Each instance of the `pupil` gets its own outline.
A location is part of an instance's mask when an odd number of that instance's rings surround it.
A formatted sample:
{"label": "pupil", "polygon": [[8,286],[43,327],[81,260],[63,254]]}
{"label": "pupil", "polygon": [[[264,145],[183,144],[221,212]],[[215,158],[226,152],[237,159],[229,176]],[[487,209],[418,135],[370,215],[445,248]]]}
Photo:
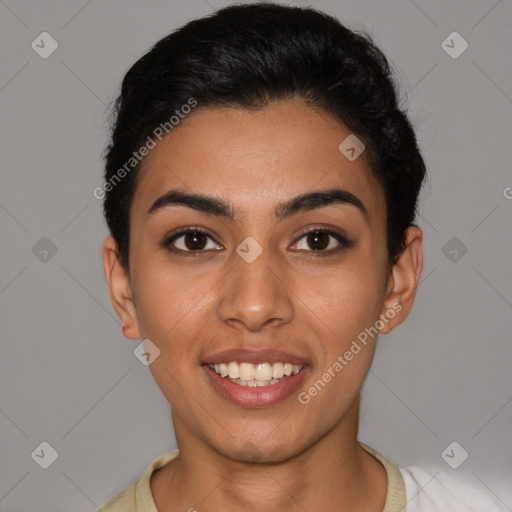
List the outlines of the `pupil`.
{"label": "pupil", "polygon": [[[199,250],[203,248],[206,244],[206,237],[202,233],[194,232],[190,232],[185,237],[185,243],[186,247],[190,250]],[[190,244],[189,241],[192,239],[193,240]]]}
{"label": "pupil", "polygon": [[[324,249],[328,246],[328,237],[326,233],[311,233],[313,234],[309,234],[307,239],[310,246],[311,247],[315,250]],[[323,240],[323,244],[321,240],[323,236]]]}

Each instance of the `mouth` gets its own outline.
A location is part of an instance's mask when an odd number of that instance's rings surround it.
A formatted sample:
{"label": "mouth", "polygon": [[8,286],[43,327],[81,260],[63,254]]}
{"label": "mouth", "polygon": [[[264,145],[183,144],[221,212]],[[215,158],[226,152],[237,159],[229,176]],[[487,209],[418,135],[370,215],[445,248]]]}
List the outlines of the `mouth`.
{"label": "mouth", "polygon": [[233,361],[228,363],[208,364],[209,367],[222,377],[237,385],[251,387],[264,387],[278,384],[303,370],[304,365],[294,365],[290,363],[276,362],[272,364],[266,362],[255,364],[244,362],[240,363]]}
{"label": "mouth", "polygon": [[276,351],[264,349],[255,351],[241,350],[234,349],[210,356],[202,365],[203,370],[215,391],[222,397],[237,405],[244,407],[268,407],[284,400],[295,392],[309,370],[309,366],[305,360],[292,355]]}

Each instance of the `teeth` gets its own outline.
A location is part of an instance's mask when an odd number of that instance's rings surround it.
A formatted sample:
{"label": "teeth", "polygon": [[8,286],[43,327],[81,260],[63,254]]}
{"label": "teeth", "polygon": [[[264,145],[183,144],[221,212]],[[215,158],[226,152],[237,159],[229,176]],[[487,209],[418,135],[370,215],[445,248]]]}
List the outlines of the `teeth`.
{"label": "teeth", "polygon": [[218,373],[223,377],[227,376],[228,374],[228,368],[226,364],[219,364],[219,369]]}
{"label": "teeth", "polygon": [[273,378],[273,371],[272,367],[273,366],[268,363],[261,363],[256,366],[254,376],[255,380],[260,381],[268,381]]}
{"label": "teeth", "polygon": [[302,370],[303,366],[279,362],[272,364],[265,362],[256,365],[244,362],[241,363],[233,362],[226,363],[210,364],[210,368],[223,377],[227,377],[234,382],[240,385],[251,387],[273,385],[279,383],[282,378],[298,374]]}
{"label": "teeth", "polygon": [[276,379],[282,378],[284,375],[284,367],[283,363],[278,362],[273,364],[273,378]]}
{"label": "teeth", "polygon": [[251,381],[247,381],[239,379],[233,379],[232,382],[239,385],[243,386],[252,387],[261,387],[278,384],[281,381],[278,379],[272,379],[269,381],[257,381],[255,380]]}
{"label": "teeth", "polygon": [[[241,363],[239,367],[239,378],[243,380],[249,381],[253,381],[254,379],[255,373],[255,369],[253,364],[247,363]],[[234,363],[232,364],[236,364],[238,363]]]}
{"label": "teeth", "polygon": [[239,378],[239,368],[238,364],[234,362],[230,362],[228,366],[228,370],[229,376],[232,380],[233,379]]}

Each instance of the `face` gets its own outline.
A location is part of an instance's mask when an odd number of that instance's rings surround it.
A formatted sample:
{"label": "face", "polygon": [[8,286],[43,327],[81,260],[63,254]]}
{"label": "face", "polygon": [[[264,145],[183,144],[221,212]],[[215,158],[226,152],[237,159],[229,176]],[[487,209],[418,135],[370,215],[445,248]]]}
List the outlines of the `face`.
{"label": "face", "polygon": [[123,321],[123,333],[131,339],[150,339],[149,352],[156,346],[160,352],[149,369],[172,408],[176,434],[189,435],[221,454],[237,460],[282,461],[306,449],[334,428],[354,428],[359,392],[373,358],[377,330],[387,332],[405,317],[412,301],[415,279],[408,281],[399,264],[390,273],[387,258],[385,201],[382,189],[371,176],[363,154],[351,162],[337,147],[352,132],[327,114],[295,100],[283,102],[255,112],[233,109],[198,109],[152,150],[142,167],[130,213],[130,280],[108,250],[110,240],[104,247],[106,273],[114,305]]}

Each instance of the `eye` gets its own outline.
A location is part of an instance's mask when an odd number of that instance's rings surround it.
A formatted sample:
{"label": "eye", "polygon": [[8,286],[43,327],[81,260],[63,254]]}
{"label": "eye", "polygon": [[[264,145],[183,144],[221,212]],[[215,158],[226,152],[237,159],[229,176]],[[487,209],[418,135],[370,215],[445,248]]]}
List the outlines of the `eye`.
{"label": "eye", "polygon": [[164,245],[171,250],[174,250],[186,252],[203,252],[209,249],[219,250],[223,248],[214,241],[211,234],[203,230],[195,228],[188,228],[190,229],[183,230],[169,237],[164,241]]}
{"label": "eye", "polygon": [[[352,246],[353,242],[348,240],[344,235],[331,229],[321,228],[314,228],[302,234],[298,241],[292,249],[295,250],[315,253],[319,256],[331,254]],[[203,229],[193,227],[191,228],[183,229],[177,233],[171,235],[164,240],[162,245],[170,251],[197,254],[211,250],[222,250],[223,247],[215,241],[213,234]]]}
{"label": "eye", "polygon": [[353,242],[349,241],[344,235],[333,230],[324,228],[313,228],[302,235],[299,240],[294,249],[297,249],[301,251],[311,251],[319,253],[333,253],[352,246]]}

